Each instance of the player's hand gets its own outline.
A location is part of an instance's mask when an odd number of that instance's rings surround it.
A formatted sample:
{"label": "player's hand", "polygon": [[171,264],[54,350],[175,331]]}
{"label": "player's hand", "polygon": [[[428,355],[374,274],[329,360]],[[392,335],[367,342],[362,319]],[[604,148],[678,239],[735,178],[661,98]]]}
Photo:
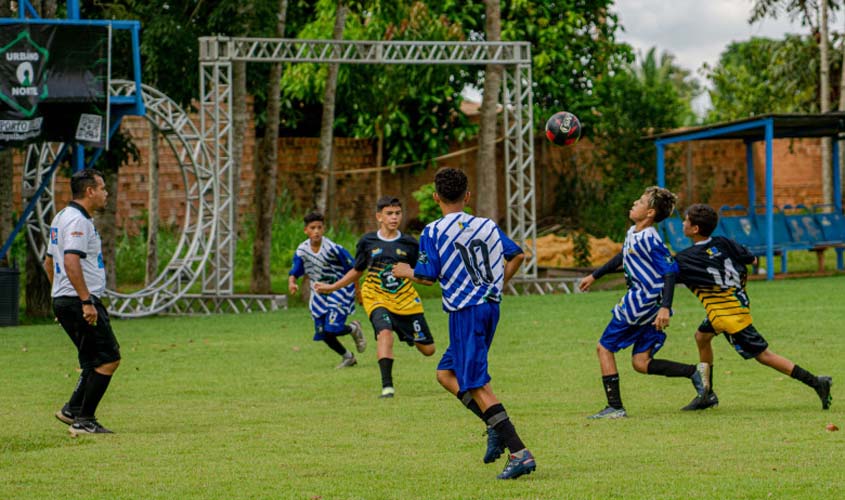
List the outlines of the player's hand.
{"label": "player's hand", "polygon": [[315,282],[313,286],[314,291],[321,294],[331,294],[334,290],[333,286],[329,284],[319,282]]}
{"label": "player's hand", "polygon": [[289,286],[289,293],[290,295],[294,295],[298,292],[299,288],[297,284],[295,283],[290,283]]}
{"label": "player's hand", "polygon": [[394,265],[392,269],[392,274],[396,277],[406,279],[412,279],[414,275],[413,269],[409,265],[408,263],[401,262]]}
{"label": "player's hand", "polygon": [[658,312],[653,325],[658,330],[662,330],[668,327],[670,322],[670,310],[665,307],[661,307]]}
{"label": "player's hand", "polygon": [[579,284],[579,290],[583,292],[587,291],[595,281],[595,279],[592,275],[588,275],[581,280]]}
{"label": "player's hand", "polygon": [[91,304],[82,304],[83,317],[88,324],[93,326],[97,324],[98,317],[98,313],[96,307]]}

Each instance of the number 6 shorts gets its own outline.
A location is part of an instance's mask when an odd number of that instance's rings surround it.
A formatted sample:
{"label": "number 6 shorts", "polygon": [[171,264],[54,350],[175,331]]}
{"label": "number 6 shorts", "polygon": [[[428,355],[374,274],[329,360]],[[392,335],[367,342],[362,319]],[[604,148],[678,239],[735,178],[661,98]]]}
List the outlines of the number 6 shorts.
{"label": "number 6 shorts", "polygon": [[370,319],[377,339],[379,332],[385,330],[392,330],[399,336],[400,340],[405,342],[411,346],[415,344],[429,345],[435,343],[429,327],[425,319],[424,314],[420,313],[405,315],[396,314],[383,307],[378,307],[371,312]]}

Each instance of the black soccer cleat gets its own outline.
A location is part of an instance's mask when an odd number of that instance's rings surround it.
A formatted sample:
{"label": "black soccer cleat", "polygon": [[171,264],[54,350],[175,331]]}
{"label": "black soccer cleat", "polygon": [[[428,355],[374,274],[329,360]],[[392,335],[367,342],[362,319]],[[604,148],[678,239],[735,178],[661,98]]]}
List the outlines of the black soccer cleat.
{"label": "black soccer cleat", "polygon": [[715,392],[711,391],[705,396],[697,395],[689,404],[681,409],[683,411],[689,411],[704,410],[710,408],[714,408],[718,407],[719,401]]}
{"label": "black soccer cleat", "polygon": [[829,409],[833,399],[831,393],[832,377],[828,376],[817,376],[818,384],[815,389],[821,401],[823,410]]}
{"label": "black soccer cleat", "polygon": [[529,450],[525,449],[517,454],[510,454],[508,463],[506,465],[502,473],[497,476],[498,479],[515,479],[523,475],[529,474],[537,469],[534,457]]}
{"label": "black soccer cleat", "polygon": [[501,439],[501,436],[491,427],[487,427],[487,448],[482,461],[486,464],[495,462],[504,452],[504,444]]}
{"label": "black soccer cleat", "polygon": [[74,423],[75,415],[70,411],[69,407],[66,403],[60,410],[55,413],[55,417],[60,421],[67,425],[71,425]]}
{"label": "black soccer cleat", "polygon": [[73,438],[81,434],[109,434],[114,432],[102,426],[96,419],[92,418],[88,419],[76,418],[73,424],[69,426],[69,432]]}

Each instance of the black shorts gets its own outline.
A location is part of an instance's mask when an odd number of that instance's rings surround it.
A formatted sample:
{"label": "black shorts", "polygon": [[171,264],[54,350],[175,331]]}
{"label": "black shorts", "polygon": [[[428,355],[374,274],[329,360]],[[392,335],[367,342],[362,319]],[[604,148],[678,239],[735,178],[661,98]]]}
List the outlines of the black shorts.
{"label": "black shorts", "polygon": [[79,367],[83,369],[92,369],[105,364],[121,360],[119,345],[111,328],[107,310],[99,300],[94,299],[94,305],[97,310],[98,318],[96,325],[91,325],[84,319],[81,300],[77,297],[54,297],[53,302],[53,310],[56,317],[78,350]]}
{"label": "black shorts", "polygon": [[376,340],[378,337],[378,333],[383,330],[391,330],[396,332],[400,339],[410,345],[418,344],[427,345],[433,344],[434,340],[423,313],[405,315],[401,315],[391,312],[382,306],[374,309],[370,316],[370,320],[374,328]]}
{"label": "black shorts", "polygon": [[[725,333],[724,337],[733,348],[745,359],[750,359],[755,358],[768,348],[768,343],[759,332],[755,329],[753,325],[749,326],[738,332],[731,334]],[[699,331],[718,335],[720,332],[716,332],[709,320],[705,319],[698,328]]]}

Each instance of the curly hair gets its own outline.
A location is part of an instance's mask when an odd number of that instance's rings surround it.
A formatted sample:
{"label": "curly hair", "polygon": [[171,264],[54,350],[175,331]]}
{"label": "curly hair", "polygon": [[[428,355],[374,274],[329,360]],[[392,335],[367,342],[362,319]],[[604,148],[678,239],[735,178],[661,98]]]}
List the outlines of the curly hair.
{"label": "curly hair", "polygon": [[445,167],[437,171],[434,179],[435,189],[438,195],[444,202],[453,203],[461,200],[467,192],[468,180],[464,172],[455,168]]}

